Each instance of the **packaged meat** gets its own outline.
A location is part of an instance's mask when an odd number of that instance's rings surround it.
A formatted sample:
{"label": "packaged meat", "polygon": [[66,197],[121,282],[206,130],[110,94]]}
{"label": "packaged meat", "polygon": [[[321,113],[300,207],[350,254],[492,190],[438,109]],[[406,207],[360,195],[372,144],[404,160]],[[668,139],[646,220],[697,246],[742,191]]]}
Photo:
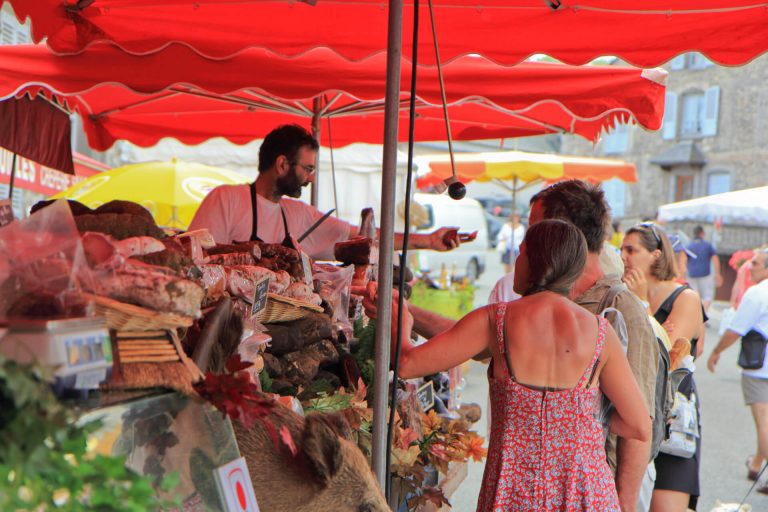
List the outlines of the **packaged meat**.
{"label": "packaged meat", "polygon": [[291,298],[314,304],[319,306],[322,302],[322,300],[319,295],[315,293],[312,287],[302,282],[295,282],[288,287],[282,295]]}
{"label": "packaged meat", "polygon": [[[142,255],[159,252],[166,249],[165,245],[159,240],[153,237],[142,236],[132,237],[113,242],[118,252],[125,257],[130,257],[138,255]],[[87,232],[84,237],[89,234]]]}
{"label": "packaged meat", "polygon": [[174,313],[197,318],[200,314],[200,308],[204,295],[203,287],[189,280],[157,272],[124,269],[119,271],[111,272],[99,279],[99,283],[103,293],[116,300],[134,304],[158,311]]}
{"label": "packaged meat", "polygon": [[227,283],[225,269],[220,265],[199,265],[198,268],[201,272],[201,280],[205,293],[205,303],[210,304],[215,302],[226,294],[227,289],[226,284]]}
{"label": "packaged meat", "polygon": [[232,253],[210,254],[207,258],[207,263],[210,264],[230,266],[237,265],[253,265],[255,261],[252,255],[246,252],[230,252]]}
{"label": "packaged meat", "polygon": [[355,237],[346,241],[336,243],[334,247],[334,255],[337,260],[346,264],[366,264],[370,263],[371,251],[373,244],[373,239],[366,237]]}

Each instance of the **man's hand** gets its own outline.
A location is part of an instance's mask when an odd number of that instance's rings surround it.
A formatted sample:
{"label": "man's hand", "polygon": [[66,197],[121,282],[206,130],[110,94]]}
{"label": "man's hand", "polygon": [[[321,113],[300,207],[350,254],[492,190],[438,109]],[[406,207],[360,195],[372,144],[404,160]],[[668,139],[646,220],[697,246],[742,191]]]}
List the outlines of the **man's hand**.
{"label": "man's hand", "polygon": [[458,228],[452,227],[444,227],[440,228],[428,235],[428,244],[430,249],[438,251],[448,251],[456,248],[461,244],[458,235]]}
{"label": "man's hand", "polygon": [[707,361],[707,367],[709,371],[714,373],[716,369],[716,365],[718,364],[720,356],[720,353],[713,351],[710,355]]}
{"label": "man's hand", "polygon": [[642,301],[647,302],[648,292],[648,284],[645,276],[643,272],[636,269],[627,269],[624,275],[623,280],[629,289]]}

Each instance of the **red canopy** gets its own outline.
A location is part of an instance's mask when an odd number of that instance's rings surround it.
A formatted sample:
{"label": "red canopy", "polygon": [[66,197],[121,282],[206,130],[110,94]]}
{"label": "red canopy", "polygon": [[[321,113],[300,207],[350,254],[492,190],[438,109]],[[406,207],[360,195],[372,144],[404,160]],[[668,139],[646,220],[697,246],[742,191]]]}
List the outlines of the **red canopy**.
{"label": "red canopy", "polygon": [[[86,53],[70,56],[53,56],[46,47],[30,45],[0,47],[0,97],[47,91],[80,113],[92,148],[105,149],[121,138],[146,147],[169,135],[191,145],[219,135],[239,144],[261,137],[278,124],[310,120],[316,112],[326,121],[332,118],[332,143],[338,146],[354,142],[382,142],[386,59],[383,54],[353,63],[326,49],[316,49],[294,59],[281,58],[262,49],[248,49],[231,58],[218,61],[207,60],[186,46],[174,45],[148,56],[131,56],[108,44],[94,44]],[[634,121],[651,130],[660,128],[663,110],[666,73],[661,69],[647,70],[621,66],[579,66],[526,62],[514,67],[502,67],[477,56],[460,57],[443,68],[453,136],[464,140],[521,136],[557,132],[572,132],[593,140],[618,121]],[[416,136],[420,140],[442,140],[446,139],[436,67],[420,67],[417,90],[419,101]],[[405,90],[410,80],[410,65],[403,60],[401,81]],[[407,110],[402,109],[399,134],[404,140],[407,135]],[[409,94],[403,91],[401,101],[406,102]],[[320,132],[325,136],[330,132],[325,127]]]}
{"label": "red canopy", "polygon": [[[716,62],[728,65],[744,64],[768,49],[768,8],[754,0],[698,0],[690,3],[677,0],[486,0],[480,3],[457,0],[433,0],[442,60],[449,60],[472,51],[504,64],[515,64],[535,53],[545,53],[570,64],[581,64],[601,55],[617,55],[638,66],[655,66],[685,51],[700,51]],[[34,41],[46,40],[53,50],[60,53],[79,52],[94,41],[112,40],[129,53],[150,53],[174,41],[190,45],[202,54],[214,58],[228,57],[247,47],[263,47],[285,55],[296,55],[318,47],[328,46],[349,59],[359,59],[386,50],[388,4],[379,0],[237,0],[162,0],[9,0],[20,20],[31,17]],[[426,1],[421,3],[420,60],[425,63],[435,61]],[[403,26],[412,27],[413,6],[405,4]],[[403,39],[403,54],[410,55],[410,36]]]}

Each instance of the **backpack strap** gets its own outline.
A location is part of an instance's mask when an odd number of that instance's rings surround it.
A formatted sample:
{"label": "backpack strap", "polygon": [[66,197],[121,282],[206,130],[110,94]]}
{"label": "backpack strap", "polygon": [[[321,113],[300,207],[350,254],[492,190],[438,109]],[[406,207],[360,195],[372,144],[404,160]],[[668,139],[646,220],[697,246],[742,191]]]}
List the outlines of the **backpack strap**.
{"label": "backpack strap", "polygon": [[506,376],[514,379],[514,375],[506,353],[505,332],[505,321],[504,323],[508,302],[503,302],[496,305],[496,314],[495,319],[497,340],[500,356],[505,361]]}
{"label": "backpack strap", "polygon": [[653,315],[656,320],[657,320],[662,326],[671,313],[675,301],[683,291],[690,287],[687,285],[682,285],[676,289],[666,298]]}

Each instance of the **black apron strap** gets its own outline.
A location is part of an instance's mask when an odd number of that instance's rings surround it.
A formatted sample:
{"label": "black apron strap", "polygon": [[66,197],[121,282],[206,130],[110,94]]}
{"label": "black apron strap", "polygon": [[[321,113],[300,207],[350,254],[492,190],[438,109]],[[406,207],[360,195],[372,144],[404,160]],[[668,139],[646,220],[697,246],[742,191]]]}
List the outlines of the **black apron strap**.
{"label": "black apron strap", "polygon": [[250,241],[262,241],[258,236],[257,232],[258,230],[258,223],[257,202],[255,180],[250,186],[252,209],[252,231]]}
{"label": "black apron strap", "polygon": [[[258,237],[258,218],[257,197],[255,181],[250,186],[252,210],[252,231],[250,239],[252,241],[256,241],[263,242],[263,240]],[[283,222],[285,236],[282,244],[291,247],[293,246],[288,228],[287,219],[282,206],[280,206],[280,210]]]}

